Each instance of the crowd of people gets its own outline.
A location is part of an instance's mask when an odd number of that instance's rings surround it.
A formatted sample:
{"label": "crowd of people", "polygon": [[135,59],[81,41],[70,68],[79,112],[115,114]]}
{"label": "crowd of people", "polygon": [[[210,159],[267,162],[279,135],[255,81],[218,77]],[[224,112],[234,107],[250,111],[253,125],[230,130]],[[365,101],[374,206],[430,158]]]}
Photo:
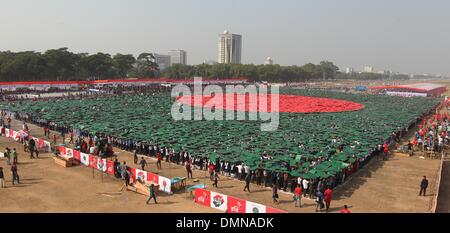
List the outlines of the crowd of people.
{"label": "crowd of people", "polygon": [[[56,144],[56,134],[51,135],[50,130],[59,132],[63,139],[61,143],[65,143],[67,134],[76,148],[82,152],[105,158],[114,156],[113,146],[134,153],[134,162],[138,165],[138,155],[157,158],[158,169],[161,169],[161,160],[186,167],[187,179],[192,179],[193,170],[209,171],[210,177],[214,184],[213,186],[218,187],[219,175],[234,178],[245,181],[244,191],[252,192],[250,186],[253,182],[258,186],[272,188],[272,198],[276,204],[279,190],[293,193],[295,206],[302,207],[301,198],[306,197],[316,200],[317,206],[316,210],[329,210],[333,189],[346,181],[348,177],[365,165],[372,158],[381,154],[385,160],[390,149],[395,147],[398,142],[408,129],[403,129],[395,132],[382,144],[375,148],[364,158],[358,159],[347,168],[335,175],[324,178],[315,178],[309,179],[291,176],[291,167],[286,165],[287,171],[280,172],[267,170],[261,167],[252,170],[249,165],[242,162],[232,162],[221,160],[219,156],[215,160],[211,160],[206,156],[196,156],[184,150],[176,151],[172,148],[160,145],[151,141],[139,141],[128,138],[120,138],[100,133],[93,133],[77,129],[73,129],[67,125],[59,124],[43,119],[37,119],[25,113],[4,112],[1,123],[9,128],[11,124],[11,117],[27,122],[31,122],[44,128],[44,134],[50,139],[53,135],[53,143]],[[432,118],[435,124],[426,124],[428,119],[424,119],[424,123],[416,134],[414,141],[410,143],[414,148],[421,147],[426,149],[434,146],[435,151],[442,151],[444,140],[448,140],[448,117],[439,115]],[[106,86],[98,89],[105,93],[111,95],[118,95],[130,93],[152,93],[167,92],[171,88],[156,85],[154,86]],[[126,186],[128,186],[131,175],[128,170],[126,162],[121,163],[116,160],[114,162],[114,173],[116,177],[124,180]],[[145,159],[141,157],[140,167],[144,170],[146,165]],[[30,146],[33,140],[29,140],[30,155],[33,157],[34,146]],[[321,158],[314,158],[311,164],[315,165],[321,162]],[[416,122],[412,122],[409,129],[422,119],[418,117]],[[265,160],[268,155],[261,155],[261,160]]]}

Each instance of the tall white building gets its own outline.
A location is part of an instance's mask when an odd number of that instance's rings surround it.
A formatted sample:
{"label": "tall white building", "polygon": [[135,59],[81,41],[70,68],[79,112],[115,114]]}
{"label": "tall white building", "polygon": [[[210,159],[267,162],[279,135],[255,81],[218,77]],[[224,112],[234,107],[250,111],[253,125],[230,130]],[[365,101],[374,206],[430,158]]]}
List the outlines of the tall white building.
{"label": "tall white building", "polygon": [[168,53],[170,57],[170,66],[172,66],[174,64],[179,64],[186,65],[187,63],[187,55],[186,51],[182,50],[172,50]]}
{"label": "tall white building", "polygon": [[351,74],[354,73],[354,69],[350,67],[348,67],[347,69],[346,67],[346,72],[347,74]]}
{"label": "tall white building", "polygon": [[219,35],[218,52],[218,63],[225,64],[239,64],[241,63],[242,41],[242,35],[232,34],[228,31],[224,31],[224,33]]}
{"label": "tall white building", "polygon": [[154,53],[155,61],[158,65],[160,70],[163,70],[169,67],[170,67],[171,61],[171,57],[169,55],[155,54]]}
{"label": "tall white building", "polygon": [[373,73],[374,71],[373,67],[371,66],[365,66],[363,69],[363,73]]}

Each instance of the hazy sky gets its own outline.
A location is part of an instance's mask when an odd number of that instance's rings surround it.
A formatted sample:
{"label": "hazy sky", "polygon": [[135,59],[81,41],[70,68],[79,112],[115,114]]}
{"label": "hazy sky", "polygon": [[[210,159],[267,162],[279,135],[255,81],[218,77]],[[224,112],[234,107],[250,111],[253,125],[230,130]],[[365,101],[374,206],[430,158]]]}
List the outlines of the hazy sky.
{"label": "hazy sky", "polygon": [[30,0],[0,0],[0,50],[20,51],[25,50],[43,51],[49,48],[68,47],[75,52],[84,52],[131,53],[136,55],[142,52],[166,53],[171,49],[183,49],[188,51],[188,64],[197,64],[207,60],[217,60],[218,34],[226,30],[243,35],[243,63],[262,64],[267,56],[271,56],[276,63],[284,65],[302,65],[309,62],[317,63],[322,60],[331,60],[341,68],[352,67],[359,71],[365,65],[371,65],[377,70],[383,69],[404,72],[431,73],[450,75],[450,0],[230,0]]}

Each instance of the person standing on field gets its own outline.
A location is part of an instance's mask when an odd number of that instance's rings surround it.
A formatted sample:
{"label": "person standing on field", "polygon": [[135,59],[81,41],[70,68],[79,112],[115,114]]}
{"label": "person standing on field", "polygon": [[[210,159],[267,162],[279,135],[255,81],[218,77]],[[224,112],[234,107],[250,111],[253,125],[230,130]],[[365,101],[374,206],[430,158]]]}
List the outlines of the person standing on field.
{"label": "person standing on field", "polygon": [[13,163],[18,163],[18,155],[15,147],[13,150]]}
{"label": "person standing on field", "polygon": [[245,178],[245,184],[246,184],[244,188],[244,193],[247,189],[248,191],[249,192],[250,192],[250,188],[251,174],[248,174]]}
{"label": "person standing on field", "polygon": [[186,167],[187,177],[188,179],[193,178],[191,164],[188,160],[186,163]]}
{"label": "person standing on field", "polygon": [[419,196],[421,196],[423,192],[423,197],[424,196],[426,196],[426,190],[428,186],[428,181],[426,177],[427,176],[423,176],[423,178],[420,184],[420,189]]}
{"label": "person standing on field", "polygon": [[20,182],[18,172],[17,164],[15,163],[13,163],[12,167],[11,165],[12,179],[12,183],[14,186],[15,182],[16,180],[18,185],[19,183],[20,185]]}
{"label": "person standing on field", "polygon": [[7,147],[6,147],[4,155],[6,159],[8,165],[11,165],[10,154],[10,149]]}
{"label": "person standing on field", "polygon": [[141,170],[145,171],[145,167],[147,164],[146,159],[145,161],[144,157],[141,157],[140,166],[141,164]]}
{"label": "person standing on field", "polygon": [[332,191],[333,193],[332,189],[328,188],[327,188],[324,193],[324,198],[326,210],[327,213],[330,207],[332,196]]}
{"label": "person standing on field", "polygon": [[152,199],[154,199],[154,203],[157,204],[156,196],[155,193],[154,188],[154,184],[151,184],[149,188],[149,196],[146,202],[147,206],[151,200]]}
{"label": "person standing on field", "polygon": [[297,186],[294,191],[294,195],[295,201],[294,199],[295,207],[300,206],[298,207],[302,207],[301,201],[302,195],[302,189],[300,184],[297,184]]}

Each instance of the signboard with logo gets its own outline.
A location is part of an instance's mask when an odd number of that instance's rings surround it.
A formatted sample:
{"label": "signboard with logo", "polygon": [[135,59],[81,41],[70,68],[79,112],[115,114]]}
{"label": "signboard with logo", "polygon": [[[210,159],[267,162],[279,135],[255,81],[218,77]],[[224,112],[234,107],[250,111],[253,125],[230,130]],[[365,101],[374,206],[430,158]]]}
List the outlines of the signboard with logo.
{"label": "signboard with logo", "polygon": [[227,195],[225,195],[214,192],[211,191],[210,202],[210,207],[214,208],[219,210],[226,211],[228,206],[228,199]]}

